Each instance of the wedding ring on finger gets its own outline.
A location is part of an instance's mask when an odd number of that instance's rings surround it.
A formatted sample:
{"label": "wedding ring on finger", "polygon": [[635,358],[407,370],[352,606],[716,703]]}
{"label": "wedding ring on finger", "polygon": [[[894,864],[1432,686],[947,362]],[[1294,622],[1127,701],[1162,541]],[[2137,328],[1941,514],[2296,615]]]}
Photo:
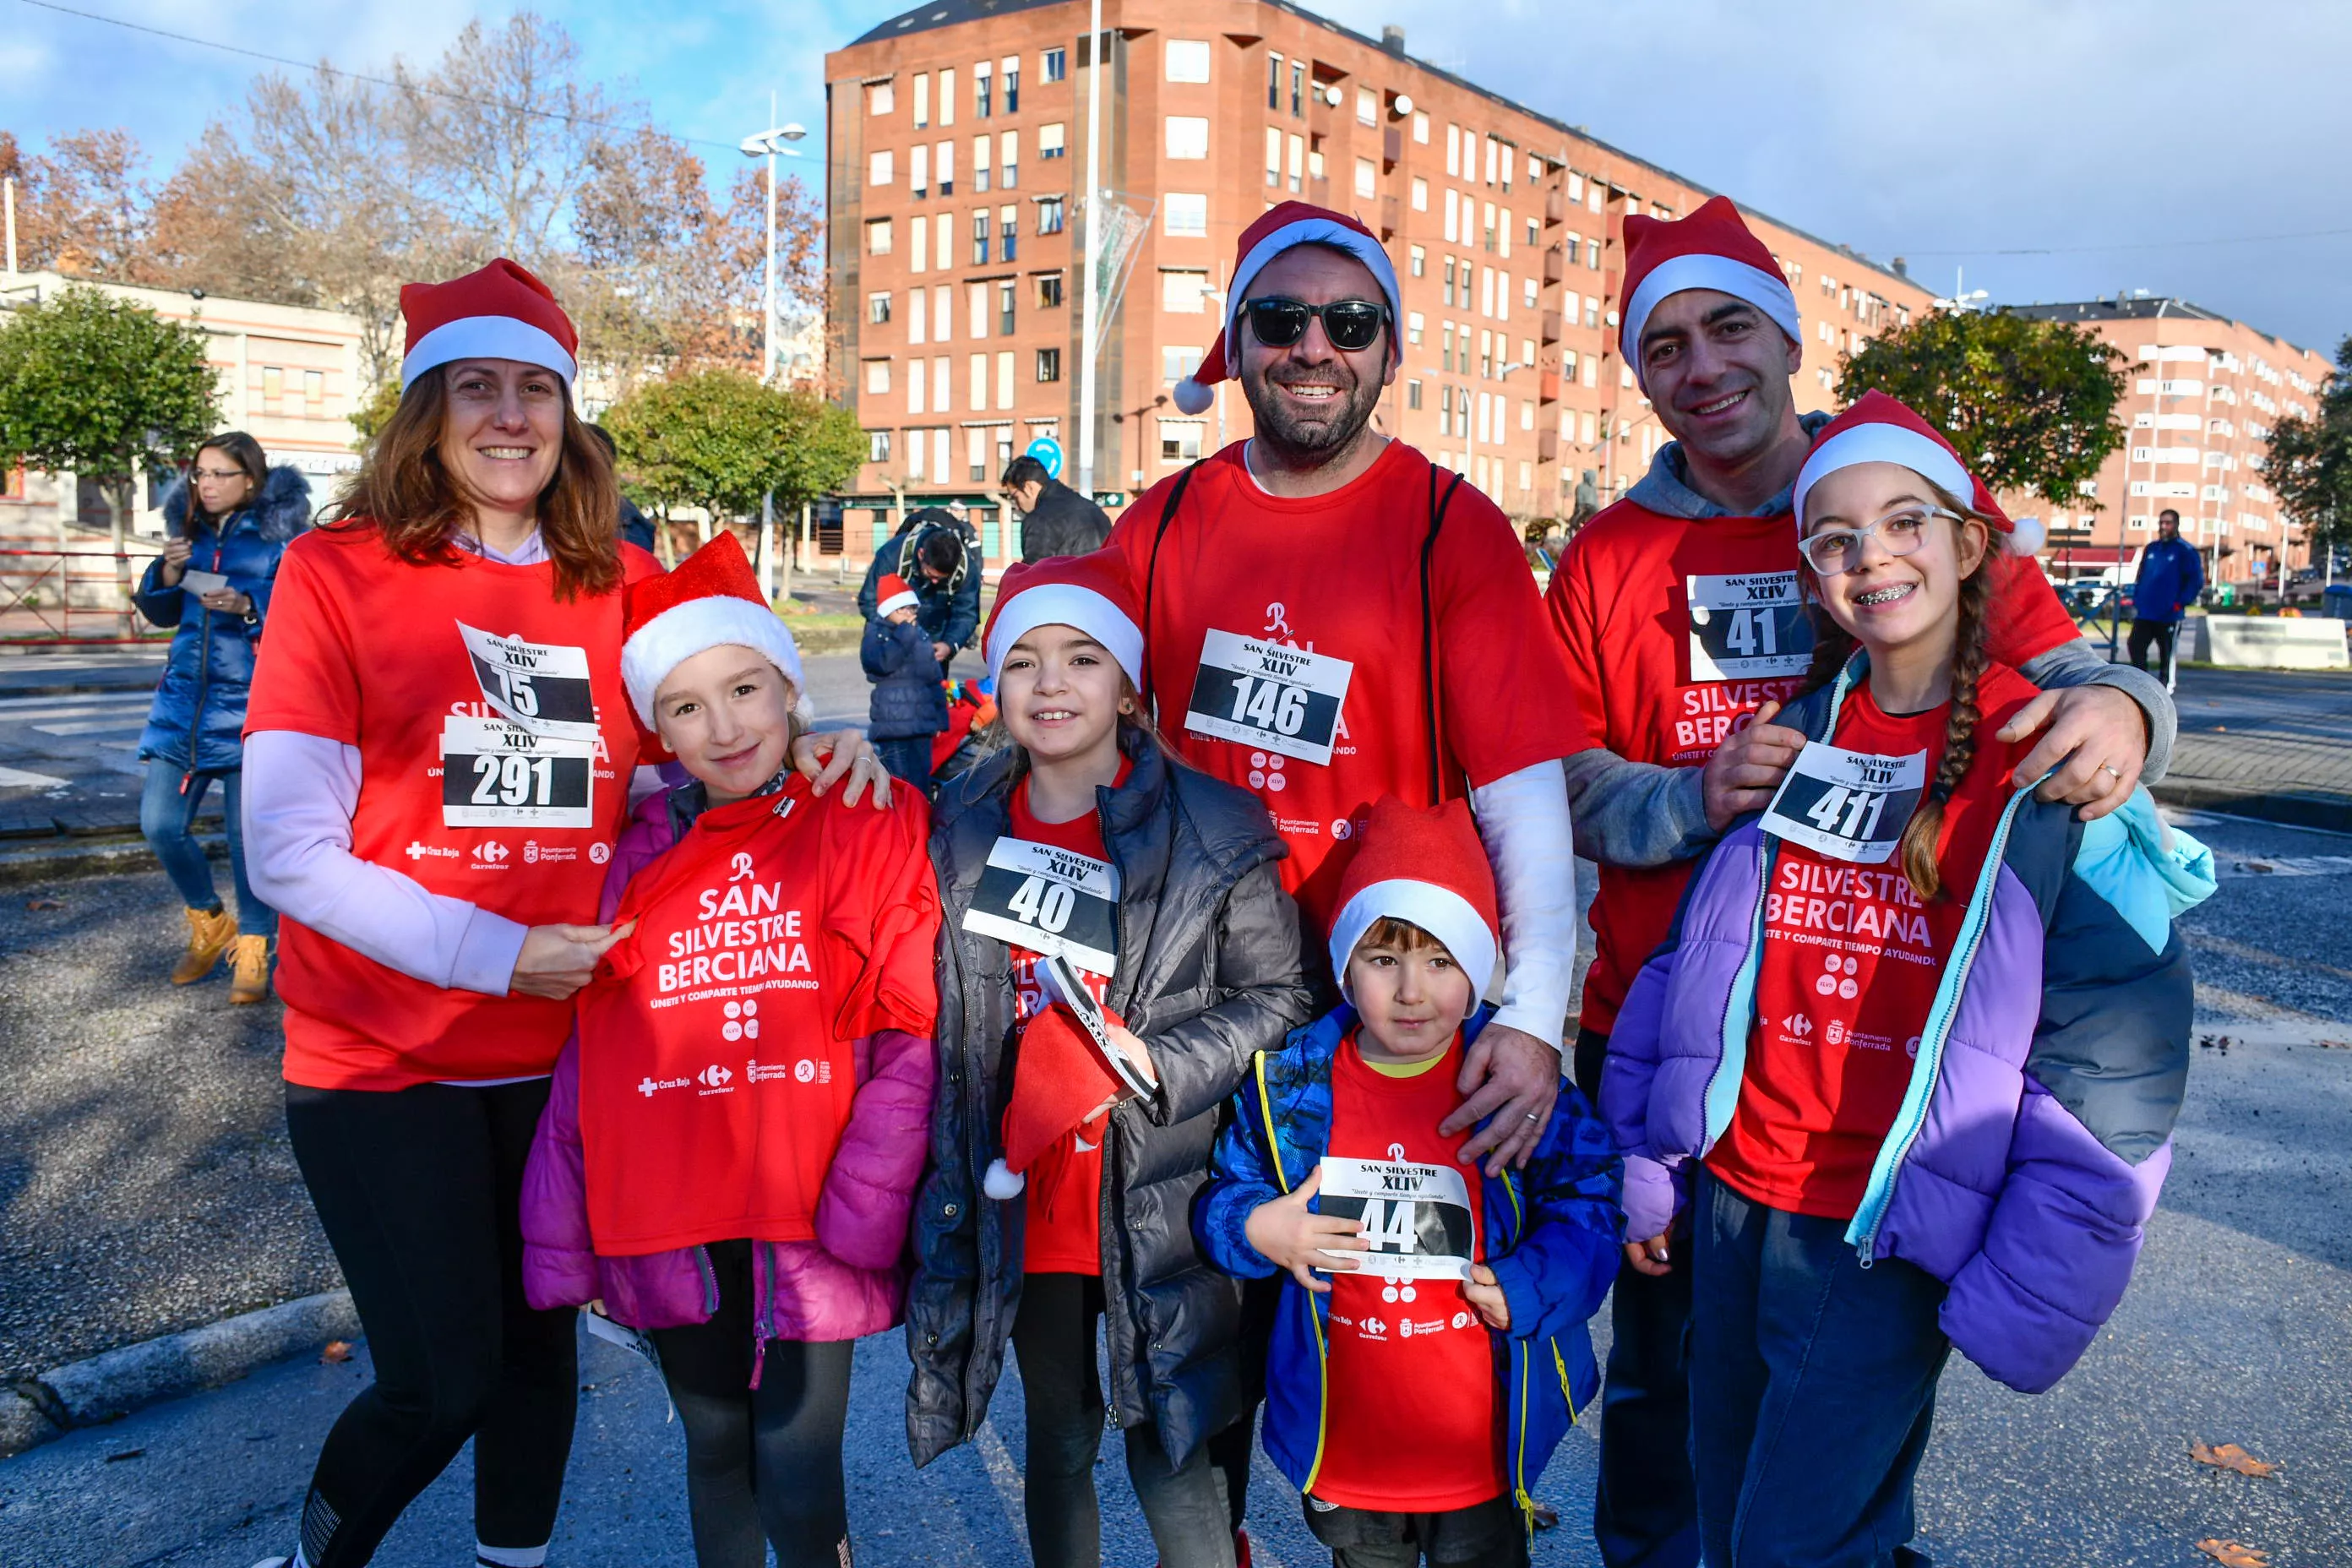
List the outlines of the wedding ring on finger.
{"label": "wedding ring on finger", "polygon": [[2121,771],[2110,764],[2101,764],[2100,770],[2111,775],[2119,782],[2125,777]]}

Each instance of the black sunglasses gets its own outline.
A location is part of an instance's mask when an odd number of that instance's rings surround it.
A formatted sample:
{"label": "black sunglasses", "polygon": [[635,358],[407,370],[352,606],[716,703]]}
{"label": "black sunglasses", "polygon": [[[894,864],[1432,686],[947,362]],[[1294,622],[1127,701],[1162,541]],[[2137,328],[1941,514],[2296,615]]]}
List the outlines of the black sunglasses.
{"label": "black sunglasses", "polygon": [[1304,337],[1310,321],[1319,317],[1331,345],[1341,352],[1360,352],[1375,344],[1388,315],[1383,305],[1369,300],[1353,299],[1336,300],[1318,306],[1278,296],[1248,300],[1243,307],[1256,340],[1265,346],[1277,349],[1293,345]]}

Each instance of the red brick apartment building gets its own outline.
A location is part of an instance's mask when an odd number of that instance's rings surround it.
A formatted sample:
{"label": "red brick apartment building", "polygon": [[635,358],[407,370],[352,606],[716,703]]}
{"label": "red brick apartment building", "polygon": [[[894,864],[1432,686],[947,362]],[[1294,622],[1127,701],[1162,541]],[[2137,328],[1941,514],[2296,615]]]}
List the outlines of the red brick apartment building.
{"label": "red brick apartment building", "polygon": [[[1521,520],[1570,517],[1585,475],[1603,501],[1634,481],[1664,436],[1615,350],[1625,214],[1684,215],[1712,193],[1679,176],[1408,55],[1400,28],[1373,40],[1280,0],[1105,0],[1100,181],[1139,227],[1122,288],[1107,312],[1097,363],[1096,489],[1113,507],[1252,426],[1245,399],[1230,384],[1204,418],[1182,417],[1167,395],[1213,338],[1238,232],[1273,203],[1295,197],[1353,213],[1383,238],[1404,287],[1405,363],[1379,412],[1382,426],[1457,468]],[[1089,78],[1096,73],[1086,0],[929,0],[828,55],[829,323],[835,374],[868,432],[871,456],[847,501],[842,546],[854,558],[887,534],[897,506],[960,498],[973,505],[992,566],[1018,550],[999,523],[996,480],[1008,458],[1041,434],[1074,448],[1078,432],[1080,258]],[[1930,302],[1929,290],[1848,250],[1750,212],[1792,282],[1805,320],[1802,390],[1828,407],[1841,356]]]}
{"label": "red brick apartment building", "polygon": [[[2013,307],[2013,313],[2089,326],[2126,356],[2126,395],[2121,410],[2130,438],[2084,489],[2084,510],[2050,515],[2045,563],[2053,577],[2090,576],[2135,561],[2138,549],[2153,538],[2155,514],[2168,507],[2179,513],[2182,534],[2206,555],[2209,582],[2248,581],[2308,563],[2309,552],[2299,530],[2289,526],[2262,473],[2270,428],[2284,416],[2311,417],[2333,368],[2325,357],[2181,300],[2120,296],[2084,302]],[[2038,501],[2019,500],[2025,511],[2044,510]]]}

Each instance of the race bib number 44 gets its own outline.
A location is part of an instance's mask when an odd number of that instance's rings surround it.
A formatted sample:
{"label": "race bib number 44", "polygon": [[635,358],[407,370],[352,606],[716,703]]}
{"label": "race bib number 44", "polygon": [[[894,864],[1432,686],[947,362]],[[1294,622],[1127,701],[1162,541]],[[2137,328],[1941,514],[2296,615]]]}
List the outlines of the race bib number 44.
{"label": "race bib number 44", "polygon": [[1692,575],[1685,579],[1691,680],[1697,682],[1802,675],[1811,664],[1813,638],[1794,571],[1723,575]]}
{"label": "race bib number 44", "polygon": [[1339,712],[1353,672],[1351,662],[1270,641],[1213,629],[1207,631],[1184,722],[1192,731],[1327,765],[1331,760]]}
{"label": "race bib number 44", "polygon": [[449,826],[585,828],[594,826],[591,805],[594,742],[546,736],[505,721],[451,715],[445,720],[441,749],[444,823]]}
{"label": "race bib number 44", "polygon": [[1118,874],[1107,862],[1056,847],[1005,835],[993,844],[962,923],[963,929],[1046,955],[1060,957],[1080,969],[1106,977],[1116,972]]}
{"label": "race bib number 44", "polygon": [[1466,1184],[1460,1171],[1453,1167],[1401,1161],[1358,1160],[1327,1155],[1322,1160],[1318,1207],[1321,1214],[1360,1221],[1369,1251],[1334,1255],[1359,1258],[1363,1272],[1383,1279],[1468,1279],[1472,1262],[1473,1220]]}
{"label": "race bib number 44", "polygon": [[1791,765],[1760,822],[1762,831],[1834,858],[1856,864],[1883,864],[1893,854],[1925,790],[1927,752],[1896,757],[1852,751],[1809,742]]}

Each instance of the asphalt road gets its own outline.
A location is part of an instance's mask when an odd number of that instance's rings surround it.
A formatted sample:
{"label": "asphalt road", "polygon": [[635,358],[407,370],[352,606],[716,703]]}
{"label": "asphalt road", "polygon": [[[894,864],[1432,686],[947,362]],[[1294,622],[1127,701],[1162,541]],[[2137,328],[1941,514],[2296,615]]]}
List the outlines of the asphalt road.
{"label": "asphalt road", "polygon": [[[2199,961],[2201,1033],[2173,1172],[2130,1295],[2081,1367],[2049,1395],[2015,1396],[1957,1361],[1942,1385],[1939,1426],[1921,1479],[1922,1543],[1948,1564],[2194,1564],[2198,1540],[2231,1538],[2267,1549],[2273,1568],[2352,1563],[2352,1421],[2341,1392],[2352,1367],[2352,1242],[2341,1199],[2352,1173],[2352,973],[2341,946],[2352,839],[2218,818],[2189,819],[2222,861],[2223,890],[2183,922]],[[226,1015],[220,983],[173,993],[160,981],[160,879],[129,878],[63,888],[64,910],[0,909],[0,1079],[16,1087],[0,1114],[0,1315],[18,1369],[279,1294],[317,1288],[331,1278],[282,1143],[265,1012]],[[298,1361],[0,1463],[0,1563],[241,1568],[284,1545],[318,1437],[364,1376],[363,1358],[341,1367]],[[861,1346],[850,1446],[853,1521],[864,1563],[1003,1563],[1020,1560],[1018,1400],[1009,1384],[982,1441],[916,1475],[904,1457],[902,1352],[894,1335]],[[558,1561],[579,1564],[686,1563],[679,1440],[652,1375],[600,1345],[583,1362],[582,1426],[559,1535]],[[390,1568],[449,1563],[468,1538],[469,1482],[463,1459],[411,1512],[377,1560]],[[1543,1568],[1587,1564],[1595,1430],[1571,1433],[1541,1490],[1568,1521],[1538,1542]],[[1253,1528],[1269,1568],[1319,1562],[1286,1489],[1261,1460]],[[1107,1518],[1105,1561],[1140,1568],[1154,1557],[1130,1499],[1113,1436],[1097,1474]],[[2283,1468],[2264,1480],[2213,1471],[2189,1458],[2190,1441],[2235,1442]]]}

